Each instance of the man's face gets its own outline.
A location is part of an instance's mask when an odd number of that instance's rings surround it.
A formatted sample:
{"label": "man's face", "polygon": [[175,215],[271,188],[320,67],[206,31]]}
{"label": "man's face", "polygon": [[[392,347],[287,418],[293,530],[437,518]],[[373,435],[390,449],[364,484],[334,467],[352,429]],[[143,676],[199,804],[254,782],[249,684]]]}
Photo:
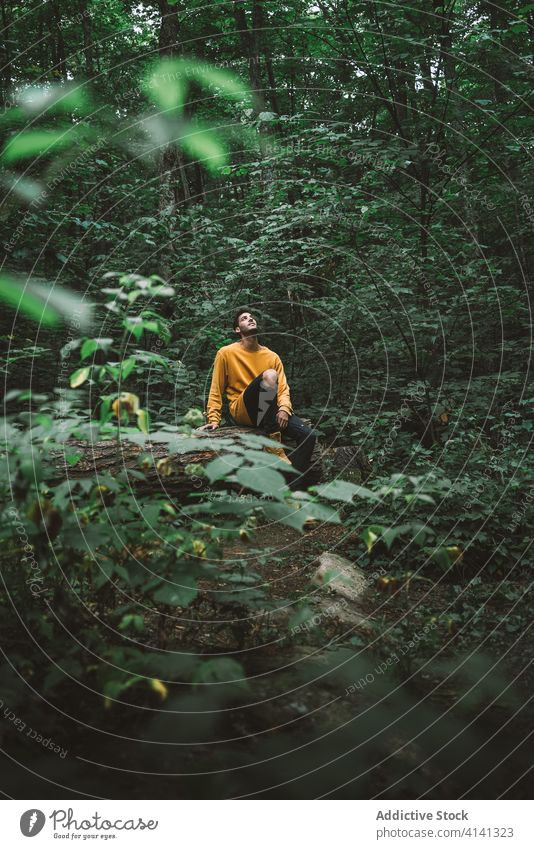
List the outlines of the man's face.
{"label": "man's face", "polygon": [[239,335],[244,336],[254,335],[257,331],[257,324],[256,320],[252,314],[244,311],[239,317],[236,329],[236,333],[239,332]]}

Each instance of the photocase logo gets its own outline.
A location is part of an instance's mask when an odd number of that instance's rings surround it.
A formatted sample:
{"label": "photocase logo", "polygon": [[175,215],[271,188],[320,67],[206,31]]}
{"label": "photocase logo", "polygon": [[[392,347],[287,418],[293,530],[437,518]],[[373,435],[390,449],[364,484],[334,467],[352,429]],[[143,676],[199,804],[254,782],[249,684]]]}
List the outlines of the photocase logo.
{"label": "photocase logo", "polygon": [[41,811],[37,809],[30,809],[23,813],[20,819],[20,828],[23,835],[28,837],[32,837],[38,834],[42,829],[46,820],[45,814]]}

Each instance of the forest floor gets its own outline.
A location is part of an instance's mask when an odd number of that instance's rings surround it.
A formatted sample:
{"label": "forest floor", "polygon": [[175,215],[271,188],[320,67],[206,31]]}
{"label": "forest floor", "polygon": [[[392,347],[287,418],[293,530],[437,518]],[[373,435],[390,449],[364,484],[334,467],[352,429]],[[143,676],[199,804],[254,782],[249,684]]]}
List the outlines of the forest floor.
{"label": "forest floor", "polygon": [[[148,614],[142,644],[157,655],[167,655],[168,680],[176,680],[182,657],[222,658],[242,665],[247,677],[235,683],[236,665],[227,668],[228,688],[219,678],[194,687],[168,684],[167,699],[147,701],[146,690],[130,690],[104,712],[99,688],[83,690],[72,720],[64,719],[51,735],[69,749],[68,760],[34,761],[35,775],[47,775],[52,784],[32,778],[8,761],[14,787],[18,781],[30,797],[55,798],[58,783],[74,794],[111,798],[313,798],[326,795],[336,798],[494,798],[501,794],[513,798],[529,798],[533,726],[531,704],[534,687],[534,647],[523,627],[533,619],[532,603],[520,578],[506,582],[504,594],[496,578],[468,591],[465,575],[412,581],[392,594],[383,592],[376,578],[368,580],[356,602],[342,603],[329,589],[313,580],[320,556],[331,551],[356,564],[363,543],[343,525],[318,524],[302,533],[275,523],[258,529],[247,538],[226,543],[213,578],[203,582],[196,600],[171,618]],[[262,590],[255,607],[227,599],[229,573],[255,577],[243,590]],[[311,625],[293,617],[304,604],[314,618]],[[464,675],[454,671],[468,655]],[[21,761],[18,745],[10,756]],[[74,697],[65,689],[65,705]]]}
{"label": "forest floor", "polygon": [[[193,621],[178,626],[180,642],[210,656],[225,655],[240,661],[248,676],[243,698],[233,702],[219,727],[221,751],[207,744],[191,756],[191,772],[197,772],[200,758],[210,764],[210,774],[221,772],[221,793],[232,795],[355,795],[416,796],[423,792],[454,798],[464,793],[497,795],[513,784],[512,796],[528,793],[527,762],[517,748],[533,734],[532,715],[528,709],[534,684],[534,647],[523,632],[508,628],[525,584],[506,582],[507,599],[496,592],[496,582],[477,587],[476,598],[459,599],[462,578],[413,581],[393,594],[384,593],[376,579],[370,580],[356,603],[344,604],[345,614],[352,607],[360,621],[349,623],[337,614],[335,594],[312,580],[321,554],[332,551],[354,562],[363,544],[342,525],[319,524],[303,533],[276,523],[259,529],[247,540],[235,540],[225,546],[220,563],[221,581],[204,582],[202,593],[187,611]],[[256,573],[271,612],[219,605],[218,595],[225,587],[224,574],[239,567],[244,574]],[[226,770],[229,744],[247,766],[254,762],[247,781]],[[303,603],[311,610],[313,624],[293,625],[295,612]],[[469,659],[464,676],[451,672],[465,654]],[[230,613],[228,621],[222,621],[220,609]],[[168,643],[175,646],[176,630]],[[347,754],[358,749],[362,757]],[[483,653],[473,658],[473,648]]]}

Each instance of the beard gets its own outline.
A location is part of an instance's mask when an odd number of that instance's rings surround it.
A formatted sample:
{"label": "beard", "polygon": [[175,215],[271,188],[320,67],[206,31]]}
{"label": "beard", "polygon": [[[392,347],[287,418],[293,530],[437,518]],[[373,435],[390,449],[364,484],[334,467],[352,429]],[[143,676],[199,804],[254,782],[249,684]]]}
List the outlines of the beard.
{"label": "beard", "polygon": [[253,327],[240,329],[240,334],[241,338],[257,336],[259,332],[259,328],[257,324]]}

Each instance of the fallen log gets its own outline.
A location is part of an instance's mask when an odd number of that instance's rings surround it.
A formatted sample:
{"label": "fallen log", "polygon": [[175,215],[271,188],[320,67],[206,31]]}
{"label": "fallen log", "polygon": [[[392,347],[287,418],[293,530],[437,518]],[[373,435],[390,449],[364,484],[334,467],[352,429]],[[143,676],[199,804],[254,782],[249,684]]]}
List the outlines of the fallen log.
{"label": "fallen log", "polygon": [[[116,477],[120,474],[126,475],[130,484],[139,495],[156,494],[183,502],[191,492],[202,492],[204,487],[213,490],[242,488],[224,481],[207,482],[206,478],[199,474],[198,466],[205,466],[221,452],[217,450],[217,442],[244,433],[265,436],[264,432],[258,429],[239,427],[222,427],[212,431],[194,431],[189,438],[169,433],[170,446],[166,441],[146,441],[142,445],[128,439],[88,442],[69,440],[65,447],[65,454],[57,457],[57,479],[51,483],[56,483],[67,478],[73,481],[94,476],[98,485],[99,478]],[[306,478],[306,486],[324,481],[326,469],[341,477],[342,468],[347,465],[347,448],[343,449],[343,461],[336,466],[336,454],[340,449],[324,449],[317,440],[312,459],[312,464]],[[64,459],[66,454],[79,456],[74,465]],[[360,451],[354,447],[352,451],[361,465]],[[181,451],[180,439],[186,440],[187,451]],[[198,438],[198,450],[192,444]]]}

